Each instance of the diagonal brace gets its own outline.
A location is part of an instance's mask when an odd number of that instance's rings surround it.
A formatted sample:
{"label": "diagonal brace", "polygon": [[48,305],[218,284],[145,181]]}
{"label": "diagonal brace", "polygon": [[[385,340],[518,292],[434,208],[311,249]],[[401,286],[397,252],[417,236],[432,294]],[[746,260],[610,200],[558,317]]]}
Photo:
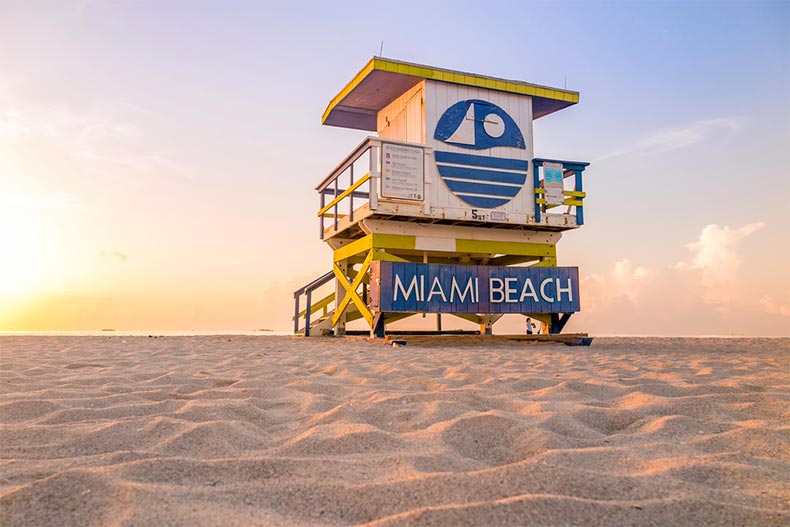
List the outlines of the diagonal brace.
{"label": "diagonal brace", "polygon": [[350,302],[353,301],[370,326],[373,321],[373,316],[365,303],[357,292],[358,287],[362,284],[370,267],[373,256],[373,251],[369,251],[367,256],[352,282],[345,276],[336,263],[333,266],[333,272],[346,293],[344,297],[336,308],[332,318],[332,324],[335,325]]}

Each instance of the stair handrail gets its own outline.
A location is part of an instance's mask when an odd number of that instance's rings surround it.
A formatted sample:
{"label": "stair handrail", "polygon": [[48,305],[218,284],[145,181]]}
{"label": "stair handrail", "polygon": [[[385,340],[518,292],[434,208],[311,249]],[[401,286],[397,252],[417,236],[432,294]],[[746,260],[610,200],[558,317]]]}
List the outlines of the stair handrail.
{"label": "stair handrail", "polygon": [[306,295],[306,308],[304,313],[305,325],[304,336],[309,336],[311,309],[311,301],[312,291],[320,287],[334,278],[334,271],[329,271],[301,288],[294,291],[295,310],[294,313],[294,334],[299,333],[300,305],[300,299],[302,295]]}

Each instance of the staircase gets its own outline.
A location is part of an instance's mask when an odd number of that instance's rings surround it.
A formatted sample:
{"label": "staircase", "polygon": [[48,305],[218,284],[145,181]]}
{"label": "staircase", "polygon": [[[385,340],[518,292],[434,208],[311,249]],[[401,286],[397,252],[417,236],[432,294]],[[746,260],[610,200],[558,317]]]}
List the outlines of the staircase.
{"label": "staircase", "polygon": [[[333,293],[314,303],[312,301],[312,295],[314,291],[334,279],[334,273],[330,271],[294,292],[294,300],[295,304],[293,322],[294,320],[294,335],[310,336],[311,330],[315,330],[319,334],[328,334],[331,330],[332,325],[331,321],[333,310],[329,309],[330,304],[334,304],[335,298],[335,294]],[[306,300],[306,306],[304,310],[300,310],[301,299],[303,295]],[[320,310],[323,310],[318,319],[312,320],[312,316]],[[304,325],[300,327],[300,322],[304,318]]]}
{"label": "staircase", "polygon": [[[294,335],[303,336],[319,335],[324,336],[333,334],[332,318],[335,312],[335,293],[330,294],[313,303],[312,298],[313,292],[333,279],[335,273],[329,272],[294,292],[295,307],[293,319],[294,323]],[[362,318],[360,311],[353,304],[346,308],[346,321],[350,322]],[[305,297],[306,308],[300,310],[302,297]]]}

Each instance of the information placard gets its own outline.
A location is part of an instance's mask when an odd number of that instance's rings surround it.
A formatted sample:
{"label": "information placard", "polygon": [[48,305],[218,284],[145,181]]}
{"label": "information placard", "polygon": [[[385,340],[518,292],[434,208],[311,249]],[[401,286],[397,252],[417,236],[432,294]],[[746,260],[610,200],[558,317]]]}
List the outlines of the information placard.
{"label": "information placard", "polygon": [[422,148],[384,143],[382,149],[381,197],[422,201],[424,197],[424,154]]}
{"label": "information placard", "polygon": [[562,163],[544,163],[544,187],[546,204],[551,205],[562,205],[564,200],[563,167]]}

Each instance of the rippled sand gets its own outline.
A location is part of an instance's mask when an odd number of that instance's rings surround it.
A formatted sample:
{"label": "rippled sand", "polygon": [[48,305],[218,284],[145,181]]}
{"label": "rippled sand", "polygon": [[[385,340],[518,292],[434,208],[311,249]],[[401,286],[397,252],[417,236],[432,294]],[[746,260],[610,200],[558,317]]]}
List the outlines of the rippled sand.
{"label": "rippled sand", "polygon": [[468,342],[458,338],[394,348],[375,342],[252,336],[180,337],[2,337],[0,346],[0,525],[72,526],[109,525],[476,525],[790,525],[790,339],[597,339],[591,347]]}

